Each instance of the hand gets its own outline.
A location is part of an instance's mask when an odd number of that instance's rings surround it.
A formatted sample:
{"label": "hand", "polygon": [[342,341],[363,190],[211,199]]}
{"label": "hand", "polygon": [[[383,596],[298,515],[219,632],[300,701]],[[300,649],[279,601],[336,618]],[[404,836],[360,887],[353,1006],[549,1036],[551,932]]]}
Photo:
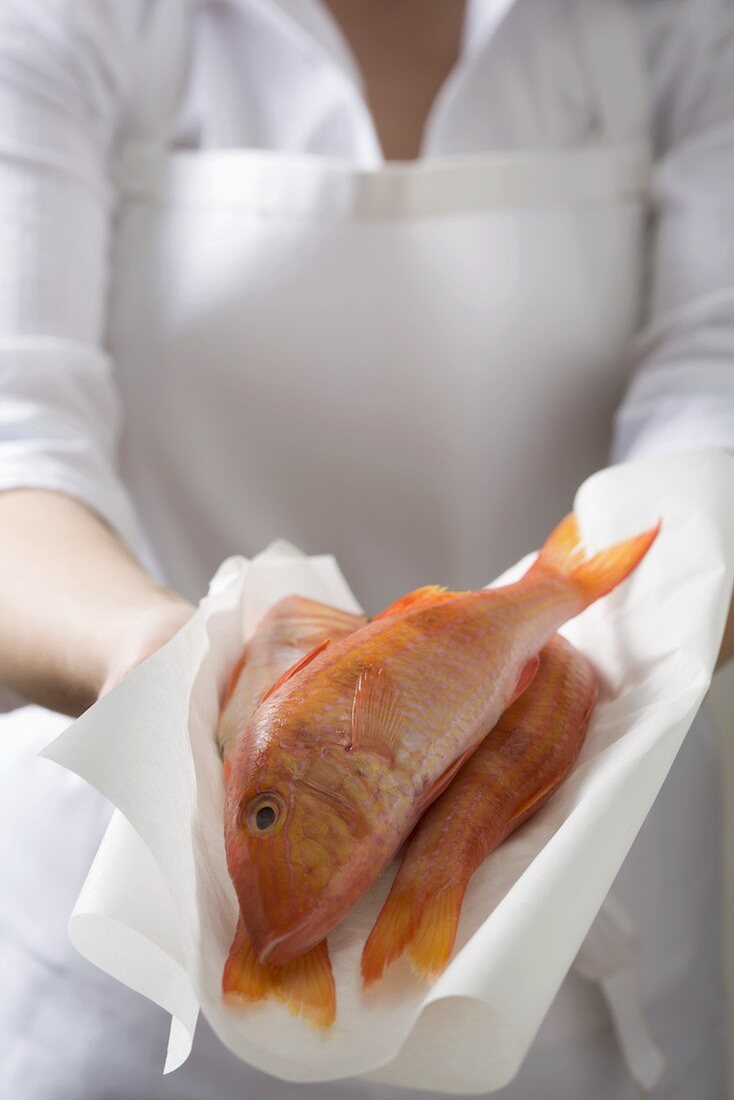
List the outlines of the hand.
{"label": "hand", "polygon": [[149,575],[111,528],[82,503],[61,493],[37,489],[19,489],[0,492],[0,681],[21,698],[76,718],[148,656],[168,641],[188,620],[195,610],[190,603]]}
{"label": "hand", "polygon": [[99,698],[109,692],[140,664],[164,645],[187,623],[196,610],[194,606],[173,594],[161,600],[158,605],[131,614],[120,624],[119,633],[120,640],[114,652],[111,665],[99,693]]}

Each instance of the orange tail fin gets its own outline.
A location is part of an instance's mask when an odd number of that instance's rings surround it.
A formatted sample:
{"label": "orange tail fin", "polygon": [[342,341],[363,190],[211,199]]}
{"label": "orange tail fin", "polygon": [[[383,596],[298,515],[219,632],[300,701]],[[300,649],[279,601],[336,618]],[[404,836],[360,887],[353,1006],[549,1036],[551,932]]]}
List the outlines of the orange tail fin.
{"label": "orange tail fin", "polygon": [[317,1026],[323,1028],[329,1027],[334,1021],[336,1013],[336,990],[328,952],[327,940],[323,940],[308,952],[281,967],[274,967],[275,977],[275,996],[285,1004],[291,1014],[304,1017]]}
{"label": "orange tail fin", "polygon": [[281,967],[264,964],[258,960],[240,917],[222,978],[223,993],[255,1002],[271,996],[281,1001],[293,1015],[300,1015],[319,1027],[326,1028],[334,1022],[336,1011],[336,992],[326,939],[302,956]]}
{"label": "orange tail fin", "polygon": [[456,886],[431,897],[424,910],[413,938],[407,947],[407,954],[414,972],[429,981],[434,981],[446,967],[451,957],[456,937],[464,891]]}
{"label": "orange tail fin", "polygon": [[407,943],[414,933],[418,917],[415,906],[408,897],[391,890],[365,943],[361,959],[361,971],[365,989],[381,977],[386,967],[403,954]]}
{"label": "orange tail fin", "polygon": [[253,1001],[262,1000],[273,991],[273,967],[260,963],[251,944],[241,917],[239,917],[232,945],[224,968],[222,980],[222,991],[226,994],[232,994]]}
{"label": "orange tail fin", "polygon": [[538,558],[528,572],[532,573],[539,571],[566,578],[580,588],[587,606],[608,593],[629,576],[649,550],[661,527],[661,520],[654,528],[589,557],[584,550],[575,514],[569,513],[553,531],[542,548]]}
{"label": "orange tail fin", "polygon": [[446,967],[454,946],[464,892],[463,886],[456,885],[431,896],[427,901],[413,899],[403,892],[391,891],[365,944],[362,956],[361,968],[365,989],[381,977],[386,967],[406,953],[417,976],[434,981]]}

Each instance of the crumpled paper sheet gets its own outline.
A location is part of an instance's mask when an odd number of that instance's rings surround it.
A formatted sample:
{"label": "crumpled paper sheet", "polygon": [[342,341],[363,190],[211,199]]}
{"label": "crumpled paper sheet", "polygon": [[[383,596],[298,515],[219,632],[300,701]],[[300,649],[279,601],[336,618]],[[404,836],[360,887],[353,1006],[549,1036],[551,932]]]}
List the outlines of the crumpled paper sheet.
{"label": "crumpled paper sheet", "polygon": [[575,506],[588,545],[596,550],[648,527],[662,514],[663,530],[648,557],[627,584],[568,625],[565,632],[595,663],[603,689],[584,748],[572,775],[548,804],[494,853],[476,873],[466,896],[455,957],[432,989],[419,984],[402,961],[368,997],[359,988],[359,958],[362,945],[386,894],[392,872],[383,876],[329,939],[338,991],[338,1018],[331,1031],[320,1033],[273,1002],[234,1010],[221,1001],[220,981],[238,910],[225,862],[222,832],[223,782],[213,735],[224,683],[245,639],[269,604],[292,591],[357,611],[357,605],[333,557],[306,558],[284,542],[251,561],[233,557],[222,565],[195,617],[175,638],[58,737],[44,754],[82,775],[118,807],[70,920],[69,933],[80,952],[108,973],[162,1005],[173,1017],[166,1069],[174,1069],[188,1054],[199,1008],[223,1042],[240,1058],[271,1074],[302,1083],[368,1073],[373,1080],[449,1092],[487,1092],[512,1079],[648,811],[709,685],[730,600],[734,554],[734,460],[716,451],[667,456],[612,468],[593,476],[580,488]]}

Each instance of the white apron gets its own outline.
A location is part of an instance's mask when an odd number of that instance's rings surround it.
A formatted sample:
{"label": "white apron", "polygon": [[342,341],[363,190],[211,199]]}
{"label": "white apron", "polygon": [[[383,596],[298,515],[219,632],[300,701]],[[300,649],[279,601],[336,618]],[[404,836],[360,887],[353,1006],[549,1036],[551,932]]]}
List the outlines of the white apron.
{"label": "white apron", "polygon": [[[578,37],[595,74],[603,139],[588,147],[420,162],[364,171],[343,161],[257,150],[169,150],[159,117],[123,151],[108,338],[126,411],[121,467],[156,558],[175,587],[197,599],[220,560],[233,552],[254,553],[279,534],[310,552],[334,551],[363,605],[373,611],[407,589],[432,581],[462,588],[481,585],[539,542],[569,507],[578,483],[606,462],[612,416],[625,384],[625,349],[638,324],[643,284],[647,151],[643,143],[619,140],[644,113],[636,30],[622,5],[600,0],[591,19],[586,2],[578,5]],[[64,940],[63,925],[101,835],[106,813],[96,795],[42,760],[26,786],[33,796],[9,798],[21,847],[0,934],[8,953],[12,1012],[17,1015],[15,1056],[0,1065],[0,1095],[26,1100],[291,1098],[390,1098],[400,1091],[364,1081],[300,1088],[267,1078],[232,1058],[201,1022],[191,1060],[171,1078],[160,1078],[167,1024],[161,1013],[80,961]],[[643,986],[669,1069],[656,1095],[683,1100],[723,1098],[717,878],[704,876],[718,832],[714,756],[708,731],[694,730],[620,878],[619,890],[641,929]],[[618,1054],[604,1001],[594,984],[569,976],[517,1081],[499,1095],[507,1100],[625,1100],[639,1095]],[[48,922],[45,956],[23,932],[23,916],[34,904],[28,879],[46,865],[55,869],[60,889],[42,895]],[[183,18],[169,32],[186,34]]]}

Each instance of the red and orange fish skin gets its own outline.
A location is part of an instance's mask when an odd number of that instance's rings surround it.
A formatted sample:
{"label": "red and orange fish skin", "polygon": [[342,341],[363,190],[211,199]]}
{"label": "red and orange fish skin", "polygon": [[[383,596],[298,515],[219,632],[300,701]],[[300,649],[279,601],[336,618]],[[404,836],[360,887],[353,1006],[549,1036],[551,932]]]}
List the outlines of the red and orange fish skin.
{"label": "red and orange fish skin", "polygon": [[547,800],[572,769],[582,745],[597,696],[596,679],[590,662],[567,641],[558,635],[542,649],[538,674],[526,692],[510,707],[458,773],[449,787],[421,818],[412,833],[388,898],[366,944],[361,965],[366,986],[378,979],[387,965],[406,951],[417,973],[432,980],[445,968],[453,948],[462,901],[470,879],[489,853]]}
{"label": "red and orange fish skin", "polygon": [[[656,529],[614,551],[625,559],[611,569],[594,567],[583,583],[575,576],[582,560],[574,518],[569,516],[551,537],[537,564],[519,583],[491,591],[445,594],[381,616],[342,641],[330,645],[259,705],[241,739],[233,765],[225,812],[225,834],[229,869],[237,891],[246,928],[259,960],[281,965],[320,942],[349,911],[392,857],[418,818],[508,707],[523,672],[560,626],[628,574],[654,541]],[[362,720],[359,724],[365,735],[355,744],[353,706],[361,673],[380,674],[382,689],[396,698],[400,732],[388,738]],[[264,792],[273,792],[283,808],[277,827],[262,837],[247,826],[247,807]],[[376,708],[384,725],[383,699]]]}

